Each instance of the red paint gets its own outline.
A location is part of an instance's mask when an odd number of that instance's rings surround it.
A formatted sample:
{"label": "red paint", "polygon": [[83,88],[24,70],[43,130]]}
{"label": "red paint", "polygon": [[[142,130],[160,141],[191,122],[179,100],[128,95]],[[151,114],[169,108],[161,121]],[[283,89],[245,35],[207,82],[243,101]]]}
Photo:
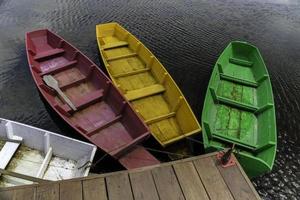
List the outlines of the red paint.
{"label": "red paint", "polygon": [[217,159],[223,168],[228,168],[226,167],[234,166],[236,164],[234,159],[232,155],[230,157],[229,162],[228,160],[227,164],[223,165],[225,164],[222,164],[221,160],[223,155],[225,154],[225,153],[221,151],[219,152],[218,152],[217,156],[216,154]]}
{"label": "red paint", "polygon": [[[26,47],[28,60],[33,78],[39,90],[43,96],[55,111],[72,127],[78,132],[101,149],[119,161],[125,168],[130,169],[159,163],[159,161],[143,148],[138,145],[150,136],[149,130],[122,95],[113,85],[106,75],[89,59],[77,49],[57,35],[47,30],[37,30],[26,34]],[[75,112],[62,100],[57,95],[55,91],[43,82],[42,77],[50,73],[58,82],[61,89],[68,97],[77,108]]]}

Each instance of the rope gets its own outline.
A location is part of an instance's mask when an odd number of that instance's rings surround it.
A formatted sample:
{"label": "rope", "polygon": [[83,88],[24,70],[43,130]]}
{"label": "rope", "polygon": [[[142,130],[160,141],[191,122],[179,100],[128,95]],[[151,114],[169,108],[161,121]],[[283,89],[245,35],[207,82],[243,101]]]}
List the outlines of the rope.
{"label": "rope", "polygon": [[204,143],[200,141],[190,137],[186,137],[186,139],[196,143],[204,145],[202,144]]}
{"label": "rope", "polygon": [[169,155],[181,156],[186,157],[191,157],[192,155],[181,154],[175,153],[170,152],[166,151],[159,150],[147,147],[143,147],[146,149],[150,151],[161,153]]}

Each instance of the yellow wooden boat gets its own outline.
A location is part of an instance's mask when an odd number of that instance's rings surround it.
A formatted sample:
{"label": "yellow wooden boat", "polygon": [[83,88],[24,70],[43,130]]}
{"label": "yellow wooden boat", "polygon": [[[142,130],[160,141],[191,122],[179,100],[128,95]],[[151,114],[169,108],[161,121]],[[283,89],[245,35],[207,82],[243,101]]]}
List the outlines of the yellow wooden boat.
{"label": "yellow wooden boat", "polygon": [[149,127],[155,139],[163,146],[167,145],[200,132],[201,128],[189,105],[177,85],[163,66],[158,60],[138,39],[117,23],[109,23],[105,24],[100,24],[96,26],[97,40],[101,56],[109,74],[114,83],[130,102]]}

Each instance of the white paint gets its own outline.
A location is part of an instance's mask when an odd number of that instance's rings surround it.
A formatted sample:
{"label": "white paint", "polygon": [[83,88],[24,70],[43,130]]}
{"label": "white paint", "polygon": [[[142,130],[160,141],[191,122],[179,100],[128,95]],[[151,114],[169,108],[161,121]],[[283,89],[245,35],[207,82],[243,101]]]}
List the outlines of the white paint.
{"label": "white paint", "polygon": [[[7,144],[2,147],[0,154],[0,166],[5,166],[6,170],[34,177],[39,177],[48,180],[57,180],[68,179],[77,177],[88,176],[89,168],[78,169],[82,164],[93,160],[96,150],[96,146],[85,142],[80,141],[35,127],[0,118],[0,140],[7,141],[22,140],[22,143],[6,142]],[[0,181],[0,187],[4,187],[16,185],[29,184],[30,182],[12,176],[2,175]]]}
{"label": "white paint", "polygon": [[43,178],[45,172],[47,168],[52,157],[52,148],[50,148],[52,147],[48,148],[48,151],[39,170],[36,177],[39,178]]}
{"label": "white paint", "polygon": [[[50,138],[49,133],[45,133],[44,138],[44,152],[45,156],[49,151],[50,145]],[[52,150],[51,148],[51,152],[52,154]]]}
{"label": "white paint", "polygon": [[7,138],[11,140],[22,141],[22,137],[19,137],[14,135],[13,126],[11,121],[9,121],[4,125],[6,126]]}
{"label": "white paint", "polygon": [[21,143],[10,142],[6,142],[2,149],[1,148],[0,155],[0,167],[1,169],[5,169],[8,164],[12,158],[18,148],[20,144]]}

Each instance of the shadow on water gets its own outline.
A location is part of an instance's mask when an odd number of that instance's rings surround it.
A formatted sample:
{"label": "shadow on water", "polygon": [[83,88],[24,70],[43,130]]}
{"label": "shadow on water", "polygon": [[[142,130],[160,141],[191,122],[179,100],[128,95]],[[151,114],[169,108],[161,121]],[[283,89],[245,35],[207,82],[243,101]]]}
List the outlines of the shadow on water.
{"label": "shadow on water", "polygon": [[[300,6],[298,2],[293,0],[212,0],[208,1],[144,0],[131,0],[127,1],[117,0],[59,0],[55,1],[45,0],[0,0],[0,104],[1,108],[0,117],[11,119],[56,132],[63,133],[79,139],[84,139],[62,127],[61,121],[47,110],[40,98],[29,71],[25,53],[24,36],[25,32],[40,28],[48,28],[60,35],[80,49],[99,66],[100,62],[95,36],[95,25],[104,22],[117,21],[140,39],[160,60],[168,70],[182,90],[199,120],[201,115],[202,107],[209,78],[215,62],[222,51],[230,40],[245,40],[256,45],[260,49],[270,73],[273,89],[276,108],[278,135],[278,146],[276,162],[273,171],[253,180],[254,185],[263,199],[300,199],[300,175],[299,171],[300,161],[299,135],[300,131],[300,106],[299,102],[300,86],[300,25]],[[106,170],[122,169],[115,161],[107,160],[98,169],[99,173]],[[154,140],[146,141],[146,147],[161,150]],[[170,159],[159,152],[152,152],[163,161]],[[197,145],[194,153],[201,153],[201,145]],[[172,148],[181,149],[180,143]],[[175,149],[166,149],[172,151]]]}

